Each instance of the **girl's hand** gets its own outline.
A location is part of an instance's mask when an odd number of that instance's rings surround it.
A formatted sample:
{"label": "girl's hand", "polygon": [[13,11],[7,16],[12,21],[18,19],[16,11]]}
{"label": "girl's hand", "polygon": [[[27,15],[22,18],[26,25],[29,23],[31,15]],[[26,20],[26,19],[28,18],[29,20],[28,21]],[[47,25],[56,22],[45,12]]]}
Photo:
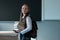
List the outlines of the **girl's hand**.
{"label": "girl's hand", "polygon": [[23,29],[24,31],[24,27],[20,27],[17,31],[17,29],[13,30],[14,31],[17,33],[22,31]]}
{"label": "girl's hand", "polygon": [[17,33],[21,31],[20,30],[16,30]]}

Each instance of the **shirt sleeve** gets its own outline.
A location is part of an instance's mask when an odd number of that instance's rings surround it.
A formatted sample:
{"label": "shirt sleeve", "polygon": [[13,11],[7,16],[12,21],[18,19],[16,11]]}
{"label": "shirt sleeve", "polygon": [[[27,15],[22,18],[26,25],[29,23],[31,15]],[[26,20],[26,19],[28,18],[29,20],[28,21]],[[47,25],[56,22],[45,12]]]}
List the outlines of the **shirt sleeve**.
{"label": "shirt sleeve", "polygon": [[13,28],[14,26],[13,30],[18,28],[17,27],[17,26],[19,22],[14,22]]}
{"label": "shirt sleeve", "polygon": [[24,34],[30,31],[31,29],[32,31],[32,21],[30,17],[28,17],[30,16],[26,17],[26,24],[27,28],[26,28],[20,32],[22,33],[20,34]]}

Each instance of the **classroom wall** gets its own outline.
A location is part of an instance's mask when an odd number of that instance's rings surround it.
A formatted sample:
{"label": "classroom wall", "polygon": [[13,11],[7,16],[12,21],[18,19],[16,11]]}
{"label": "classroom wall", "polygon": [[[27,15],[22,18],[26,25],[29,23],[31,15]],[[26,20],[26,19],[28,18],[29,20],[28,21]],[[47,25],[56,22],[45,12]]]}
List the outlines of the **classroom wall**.
{"label": "classroom wall", "polygon": [[42,20],[60,20],[60,0],[42,0]]}

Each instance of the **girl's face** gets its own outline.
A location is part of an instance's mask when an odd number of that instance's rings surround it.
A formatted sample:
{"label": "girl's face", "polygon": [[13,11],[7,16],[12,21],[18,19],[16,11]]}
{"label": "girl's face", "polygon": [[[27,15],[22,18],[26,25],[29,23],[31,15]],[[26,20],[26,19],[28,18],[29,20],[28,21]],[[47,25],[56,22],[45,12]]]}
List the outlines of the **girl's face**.
{"label": "girl's face", "polygon": [[29,7],[27,5],[23,5],[21,11],[24,15],[25,14],[29,12]]}

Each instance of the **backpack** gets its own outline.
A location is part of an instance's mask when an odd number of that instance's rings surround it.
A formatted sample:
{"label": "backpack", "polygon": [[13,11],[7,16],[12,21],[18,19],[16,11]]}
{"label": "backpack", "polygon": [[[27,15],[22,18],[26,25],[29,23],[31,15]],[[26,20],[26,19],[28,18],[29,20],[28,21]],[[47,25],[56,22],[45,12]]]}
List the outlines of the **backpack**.
{"label": "backpack", "polygon": [[37,24],[35,20],[34,21],[32,17],[31,16],[32,22],[32,29],[30,33],[30,35],[32,38],[36,38],[37,36],[37,31],[38,29]]}

